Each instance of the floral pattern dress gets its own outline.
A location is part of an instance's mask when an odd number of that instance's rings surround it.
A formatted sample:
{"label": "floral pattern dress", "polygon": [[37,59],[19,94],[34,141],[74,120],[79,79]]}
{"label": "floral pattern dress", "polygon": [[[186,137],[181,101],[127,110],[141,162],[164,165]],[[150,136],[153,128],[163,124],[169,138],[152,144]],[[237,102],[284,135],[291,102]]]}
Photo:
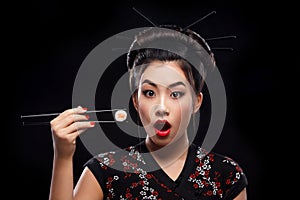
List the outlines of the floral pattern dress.
{"label": "floral pattern dress", "polygon": [[184,166],[179,176],[175,181],[168,176],[163,170],[159,168],[157,164],[153,158],[148,156],[142,156],[149,153],[144,142],[134,146],[130,146],[124,151],[113,151],[97,155],[92,158],[85,164],[92,172],[101,186],[106,200],[114,199],[127,200],[152,199],[169,200],[183,199],[187,200],[200,199],[206,200],[225,199],[234,199],[248,184],[246,176],[239,165],[235,161],[228,157],[212,152],[207,152],[203,149],[195,144],[191,144],[189,148],[187,158]]}

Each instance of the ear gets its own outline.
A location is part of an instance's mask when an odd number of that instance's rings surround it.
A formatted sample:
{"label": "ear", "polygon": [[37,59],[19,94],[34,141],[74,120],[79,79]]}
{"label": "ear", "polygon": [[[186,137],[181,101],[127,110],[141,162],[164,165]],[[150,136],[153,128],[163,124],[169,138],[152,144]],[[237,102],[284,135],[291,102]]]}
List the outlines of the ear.
{"label": "ear", "polygon": [[201,93],[197,94],[194,100],[194,104],[193,113],[196,113],[200,108],[202,104],[203,98],[203,94],[200,92]]}
{"label": "ear", "polygon": [[137,111],[138,111],[138,96],[137,91],[133,93],[132,96],[132,101],[134,106]]}

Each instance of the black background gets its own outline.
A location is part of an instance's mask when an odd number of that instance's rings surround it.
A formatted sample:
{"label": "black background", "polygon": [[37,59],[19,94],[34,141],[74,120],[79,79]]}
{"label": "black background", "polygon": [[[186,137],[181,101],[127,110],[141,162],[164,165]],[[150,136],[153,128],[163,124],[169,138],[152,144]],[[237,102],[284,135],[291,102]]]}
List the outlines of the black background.
{"label": "black background", "polygon": [[[266,148],[270,142],[269,138],[273,136],[276,123],[274,112],[273,96],[281,85],[276,81],[278,74],[274,65],[269,63],[266,51],[271,50],[270,41],[270,30],[273,26],[272,22],[278,18],[274,18],[276,11],[272,10],[253,1],[185,1],[181,2],[165,1],[141,1],[103,2],[90,0],[84,1],[37,1],[26,6],[26,12],[20,8],[22,14],[19,18],[21,22],[18,28],[18,35],[20,42],[17,50],[20,55],[16,60],[23,64],[18,65],[16,76],[15,109],[14,118],[16,122],[14,132],[10,138],[14,141],[10,146],[14,156],[9,159],[15,171],[16,180],[22,180],[17,186],[23,188],[22,192],[13,194],[22,197],[27,196],[31,199],[48,199],[52,166],[52,140],[49,126],[21,126],[20,115],[44,113],[60,112],[72,106],[72,89],[76,74],[82,62],[92,49],[104,40],[123,31],[139,27],[152,26],[152,24],[135,11],[133,6],[150,19],[155,24],[175,24],[186,27],[212,11],[217,12],[191,27],[206,39],[219,36],[236,35],[237,39],[229,39],[209,41],[210,47],[231,47],[234,51],[224,50],[214,50],[218,68],[222,75],[226,90],[228,103],[226,120],[222,134],[216,145],[214,150],[235,159],[240,164],[249,180],[248,195],[248,200],[261,199],[266,196],[266,188],[271,176],[268,172],[272,165],[267,161],[272,157],[270,148]],[[83,163],[91,156],[79,141],[74,159],[74,172],[76,181],[81,172]],[[107,71],[108,76],[111,72],[115,80],[126,71],[126,66],[120,62],[119,69],[111,69]],[[101,95],[109,97],[109,85],[105,91],[100,91]],[[137,141],[124,141],[128,143],[120,143],[121,147]],[[108,103],[103,96],[103,107]],[[113,81],[108,78],[103,81]]]}

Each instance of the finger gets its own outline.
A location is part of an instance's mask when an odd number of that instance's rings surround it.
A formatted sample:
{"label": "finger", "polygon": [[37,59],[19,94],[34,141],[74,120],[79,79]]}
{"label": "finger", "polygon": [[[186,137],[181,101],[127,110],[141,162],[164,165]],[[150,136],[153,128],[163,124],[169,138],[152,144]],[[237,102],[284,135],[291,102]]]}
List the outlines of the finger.
{"label": "finger", "polygon": [[85,130],[91,128],[95,126],[95,122],[76,122],[74,123],[70,126],[66,127],[64,130],[64,132],[69,133],[73,133],[78,131]]}
{"label": "finger", "polygon": [[70,115],[77,114],[82,114],[86,112],[87,110],[87,108],[83,108],[80,106],[79,106],[76,108],[68,109],[61,113],[58,117],[63,117],[63,118]]}
{"label": "finger", "polygon": [[66,116],[67,117],[60,119],[62,120],[59,120],[61,128],[62,127],[66,127],[76,122],[81,121],[85,121],[89,119],[89,115],[77,114],[73,114]]}
{"label": "finger", "polygon": [[76,115],[85,113],[87,109],[85,108],[83,108],[79,106],[79,107],[66,110],[57,116],[53,121],[58,123],[64,119],[70,119],[68,120],[66,121],[69,122],[69,123],[75,121],[72,118],[73,115]]}
{"label": "finger", "polygon": [[85,131],[89,128],[90,128],[94,127],[95,123],[93,122],[76,122],[71,125],[67,127],[62,129],[54,130],[53,133],[54,138],[58,139],[63,141],[64,140],[70,143],[75,139],[79,136],[78,135]]}
{"label": "finger", "polygon": [[72,140],[72,144],[76,144],[76,140],[81,134],[87,130],[88,129],[81,129],[77,131],[72,134],[72,137],[74,137]]}
{"label": "finger", "polygon": [[89,128],[90,128],[94,127],[95,123],[96,122],[76,122],[72,127],[78,130],[76,131],[73,133],[72,132],[72,137],[75,137],[72,139],[72,143],[75,144],[76,144],[76,138],[78,137]]}
{"label": "finger", "polygon": [[65,128],[76,122],[81,121],[85,121],[89,119],[89,115],[77,114],[68,114],[70,115],[61,116],[55,119],[50,122],[52,127],[52,129],[57,130]]}

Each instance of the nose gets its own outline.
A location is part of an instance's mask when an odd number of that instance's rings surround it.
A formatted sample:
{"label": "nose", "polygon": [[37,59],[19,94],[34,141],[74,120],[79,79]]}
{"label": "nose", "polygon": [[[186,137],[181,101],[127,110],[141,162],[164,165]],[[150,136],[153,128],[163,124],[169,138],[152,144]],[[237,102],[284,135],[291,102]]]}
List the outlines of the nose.
{"label": "nose", "polygon": [[169,114],[169,109],[165,101],[165,99],[166,98],[162,97],[161,96],[159,104],[156,106],[156,110],[155,112],[156,116],[161,117],[168,116]]}

